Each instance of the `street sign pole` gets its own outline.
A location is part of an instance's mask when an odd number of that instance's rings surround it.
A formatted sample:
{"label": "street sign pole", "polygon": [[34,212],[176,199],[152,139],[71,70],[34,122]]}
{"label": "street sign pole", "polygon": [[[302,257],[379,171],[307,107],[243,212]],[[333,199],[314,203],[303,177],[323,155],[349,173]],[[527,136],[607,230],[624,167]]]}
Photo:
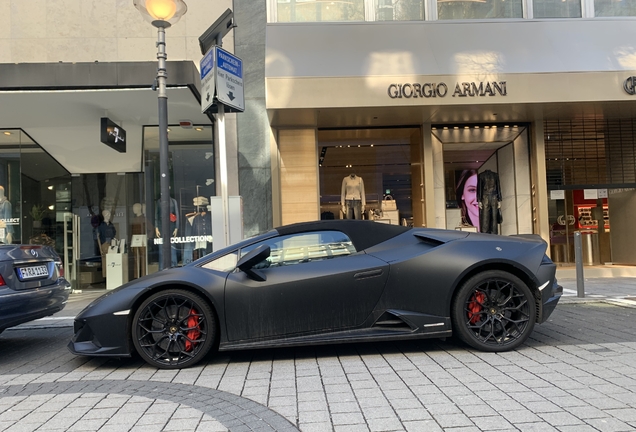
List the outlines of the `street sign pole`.
{"label": "street sign pole", "polygon": [[215,134],[218,145],[220,192],[223,211],[223,226],[222,243],[217,237],[213,241],[215,251],[230,244],[230,227],[228,185],[227,155],[225,121],[225,105],[235,112],[244,112],[243,67],[241,59],[228,52],[221,49],[223,36],[235,26],[233,22],[233,13],[228,9],[199,39],[201,50],[204,55],[201,64],[201,84],[202,112],[206,112],[216,103],[217,110],[215,126]]}
{"label": "street sign pole", "polygon": [[[223,222],[224,240],[223,247],[230,245],[229,232],[229,212],[228,183],[227,160],[225,124],[225,110],[223,104],[219,104],[218,109],[216,125],[218,137],[219,157],[220,178],[221,188],[221,195],[223,210]],[[215,251],[220,248],[215,247]]]}

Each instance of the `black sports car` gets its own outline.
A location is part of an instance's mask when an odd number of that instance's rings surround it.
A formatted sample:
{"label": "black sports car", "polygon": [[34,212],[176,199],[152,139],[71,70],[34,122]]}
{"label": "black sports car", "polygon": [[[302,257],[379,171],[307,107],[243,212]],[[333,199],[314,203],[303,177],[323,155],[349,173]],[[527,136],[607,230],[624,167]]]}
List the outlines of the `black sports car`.
{"label": "black sports car", "polygon": [[63,277],[63,267],[60,257],[52,247],[37,245],[1,245],[0,250],[0,333],[5,329],[33,320],[52,315],[64,308],[71,291],[71,286]]}
{"label": "black sports car", "polygon": [[537,236],[503,236],[424,228],[410,228],[368,221],[336,220],[302,223],[281,227],[211,254],[183,267],[168,269],[136,280],[106,294],[87,306],[75,319],[75,334],[68,346],[74,354],[97,356],[129,356],[136,350],[146,362],[160,368],[180,368],[193,365],[204,357],[216,343],[221,350],[359,341],[370,341],[457,336],[472,347],[487,351],[502,351],[516,348],[528,338],[535,324],[544,322],[555,308],[563,290],[555,278],[556,265],[545,255],[546,243]]}

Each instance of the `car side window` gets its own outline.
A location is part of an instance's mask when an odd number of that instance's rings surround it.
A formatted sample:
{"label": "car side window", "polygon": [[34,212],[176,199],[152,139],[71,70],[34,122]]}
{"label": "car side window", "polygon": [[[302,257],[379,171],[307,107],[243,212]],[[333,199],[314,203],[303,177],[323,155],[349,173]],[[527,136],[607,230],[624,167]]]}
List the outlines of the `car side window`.
{"label": "car side window", "polygon": [[236,265],[238,261],[238,256],[237,252],[233,252],[217,258],[201,266],[204,268],[224,272],[229,272],[235,269]]}
{"label": "car side window", "polygon": [[339,257],[343,257],[357,252],[350,239],[344,233],[337,231],[317,231],[288,235],[266,240],[248,247],[241,249],[240,254],[241,257],[255,248],[263,244],[269,245],[271,251],[270,257],[255,266],[255,268],[261,268],[285,266],[311,262]]}

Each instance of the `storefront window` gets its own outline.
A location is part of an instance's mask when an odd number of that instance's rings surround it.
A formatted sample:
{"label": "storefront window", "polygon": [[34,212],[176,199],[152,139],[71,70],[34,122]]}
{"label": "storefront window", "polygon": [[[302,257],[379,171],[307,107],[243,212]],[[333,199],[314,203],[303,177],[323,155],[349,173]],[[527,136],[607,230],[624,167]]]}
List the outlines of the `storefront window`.
{"label": "storefront window", "polygon": [[364,0],[331,1],[321,0],[277,0],[277,18],[278,22],[289,22],[356,21],[364,21],[365,17],[364,10]]}
{"label": "storefront window", "polygon": [[375,0],[375,12],[377,21],[397,21],[420,20],[425,20],[425,15],[424,0]]}
{"label": "storefront window", "polygon": [[19,129],[7,129],[0,132],[0,243],[29,243],[53,246],[59,254],[63,254],[62,212],[67,211],[70,204],[70,174],[23,131]]}
{"label": "storefront window", "polygon": [[522,0],[471,0],[467,1],[449,0],[437,0],[438,18],[441,20],[469,19],[517,18],[522,18]]}
{"label": "storefront window", "polygon": [[161,245],[166,237],[171,243],[171,266],[186,264],[212,251],[212,240],[210,206],[210,196],[216,196],[213,140],[213,131],[210,125],[190,128],[170,127],[169,134],[170,205],[170,231],[166,236],[162,233],[160,180],[159,173],[159,144],[157,127],[145,127],[144,132],[145,170],[146,193],[145,197],[146,219],[149,234],[148,241],[148,273],[160,270],[163,262]]}
{"label": "storefront window", "polygon": [[534,18],[579,18],[582,16],[581,11],[581,0],[534,0],[533,5]]}
{"label": "storefront window", "polygon": [[606,119],[595,118],[544,122],[544,138],[546,154],[547,185],[550,192],[548,206],[550,226],[550,247],[553,261],[561,263],[574,263],[574,233],[581,233],[583,252],[582,262],[587,265],[608,263],[636,265],[636,254],[633,245],[636,240],[633,228],[633,215],[636,208],[636,119]]}
{"label": "storefront window", "polygon": [[636,0],[623,0],[619,1],[613,0],[594,0],[595,16],[600,17],[634,16],[636,16]]}
{"label": "storefront window", "polygon": [[420,130],[416,128],[393,129],[327,130],[318,132],[321,219],[367,219],[389,224],[421,226],[424,224],[422,207],[421,168],[421,137]]}

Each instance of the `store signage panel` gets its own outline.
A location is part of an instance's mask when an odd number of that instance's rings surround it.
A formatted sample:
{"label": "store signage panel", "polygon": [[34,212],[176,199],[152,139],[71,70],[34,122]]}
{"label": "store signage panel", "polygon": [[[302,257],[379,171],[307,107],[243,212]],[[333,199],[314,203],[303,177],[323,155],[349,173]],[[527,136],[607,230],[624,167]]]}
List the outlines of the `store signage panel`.
{"label": "store signage panel", "polygon": [[507,90],[506,81],[494,81],[490,82],[458,82],[452,87],[444,82],[434,83],[393,83],[388,86],[387,93],[389,97],[393,99],[400,98],[443,98],[448,96],[455,97],[482,97],[507,96]]}
{"label": "store signage panel", "polygon": [[598,198],[598,194],[597,189],[584,189],[584,199],[588,200],[589,199],[596,199]]}
{"label": "store signage panel", "polygon": [[204,56],[200,63],[201,94],[201,100],[202,112],[206,112],[214,103],[214,84],[215,86],[214,77],[214,67],[215,51],[213,47]]}
{"label": "store signage panel", "polygon": [[100,136],[101,142],[121,153],[126,153],[126,132],[123,128],[112,121],[109,118],[103,117],[100,124]]}
{"label": "store signage panel", "polygon": [[565,191],[563,190],[551,190],[550,193],[550,199],[553,200],[565,199]]}
{"label": "store signage panel", "polygon": [[241,59],[226,51],[218,47],[215,47],[216,53],[215,75],[217,95],[216,95],[219,102],[243,112],[245,108],[244,101],[243,76],[243,65]]}

